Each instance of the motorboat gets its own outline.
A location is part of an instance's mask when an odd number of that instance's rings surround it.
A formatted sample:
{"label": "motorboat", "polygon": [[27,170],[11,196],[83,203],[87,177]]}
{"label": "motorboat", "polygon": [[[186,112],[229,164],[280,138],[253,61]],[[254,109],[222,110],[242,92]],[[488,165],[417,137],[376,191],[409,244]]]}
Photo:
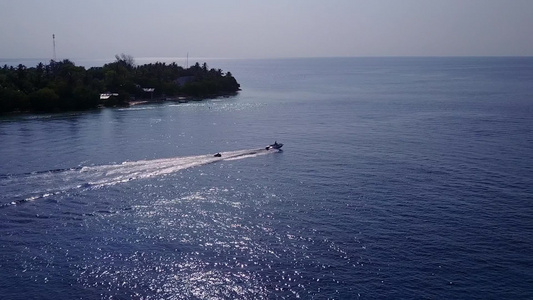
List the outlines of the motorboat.
{"label": "motorboat", "polygon": [[219,153],[217,153],[213,156],[216,157],[220,157],[223,156]]}
{"label": "motorboat", "polygon": [[283,143],[277,143],[277,142],[276,140],[274,144],[271,144],[265,147],[266,150],[276,149],[280,150],[283,145]]}

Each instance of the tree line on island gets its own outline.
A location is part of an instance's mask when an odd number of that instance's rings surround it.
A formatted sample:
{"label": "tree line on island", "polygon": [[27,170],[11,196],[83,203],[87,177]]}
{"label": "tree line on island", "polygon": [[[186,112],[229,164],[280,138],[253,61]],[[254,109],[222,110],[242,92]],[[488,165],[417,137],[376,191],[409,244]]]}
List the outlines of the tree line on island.
{"label": "tree line on island", "polygon": [[136,66],[132,57],[127,54],[115,55],[116,61],[106,64],[102,67],[92,67],[88,69],[76,65],[68,59],[56,62],[52,60],[47,65],[40,63],[35,67],[28,68],[21,64],[15,67],[4,65],[0,70],[0,113],[21,112],[49,112],[93,109],[100,106],[120,106],[127,105],[133,99],[141,100],[183,97],[197,99],[234,94],[240,90],[240,85],[230,72],[223,73],[221,69],[209,69],[206,63],[201,64],[197,63],[186,69],[174,63],[168,64],[159,62]]}

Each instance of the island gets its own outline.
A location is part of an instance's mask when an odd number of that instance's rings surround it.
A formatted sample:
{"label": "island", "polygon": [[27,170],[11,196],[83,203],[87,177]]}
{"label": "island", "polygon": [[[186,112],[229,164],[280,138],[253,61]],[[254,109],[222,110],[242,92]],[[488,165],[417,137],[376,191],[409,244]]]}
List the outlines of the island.
{"label": "island", "polygon": [[37,113],[42,112],[55,112],[85,110],[101,107],[127,106],[133,104],[154,101],[177,101],[200,100],[208,98],[237,94],[240,89],[240,85],[229,71],[225,73],[220,69],[209,69],[205,62],[201,65],[197,63],[187,68],[183,68],[175,63],[168,64],[159,62],[136,66],[132,55],[121,54],[115,56],[116,60],[101,67],[92,67],[88,69],[81,66],[77,66],[71,61],[67,59],[60,61],[51,60],[47,65],[40,63],[35,67],[28,68],[20,63],[17,67],[4,65],[0,70],[0,114],[23,112]]}

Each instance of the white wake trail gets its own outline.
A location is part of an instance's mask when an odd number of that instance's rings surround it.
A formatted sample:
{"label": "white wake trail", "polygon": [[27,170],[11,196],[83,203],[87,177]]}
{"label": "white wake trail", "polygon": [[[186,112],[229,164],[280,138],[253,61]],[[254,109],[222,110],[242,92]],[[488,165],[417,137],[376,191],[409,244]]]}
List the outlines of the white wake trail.
{"label": "white wake trail", "polygon": [[[221,156],[217,157],[212,154],[158,159],[150,160],[128,161],[122,163],[96,166],[88,166],[74,169],[56,170],[0,177],[0,186],[9,187],[13,192],[8,191],[1,197],[0,207],[23,203],[77,190],[84,190],[109,186],[136,180],[171,174],[183,170],[225,160],[229,161],[255,157],[272,153],[277,151],[262,149],[248,149],[234,151],[220,152]],[[25,191],[22,193],[16,191]]]}

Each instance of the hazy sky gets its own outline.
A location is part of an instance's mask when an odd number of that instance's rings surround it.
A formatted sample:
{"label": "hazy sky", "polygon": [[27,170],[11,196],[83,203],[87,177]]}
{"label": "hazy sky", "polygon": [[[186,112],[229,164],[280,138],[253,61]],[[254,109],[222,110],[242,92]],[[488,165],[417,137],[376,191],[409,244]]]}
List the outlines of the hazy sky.
{"label": "hazy sky", "polygon": [[186,0],[154,0],[148,1],[120,0],[0,0],[0,58],[53,58],[52,33],[56,36],[57,57],[73,59],[113,58],[115,54],[124,53],[137,57],[184,57],[189,52],[191,57],[236,58],[363,56],[512,56],[533,55],[533,0]]}

